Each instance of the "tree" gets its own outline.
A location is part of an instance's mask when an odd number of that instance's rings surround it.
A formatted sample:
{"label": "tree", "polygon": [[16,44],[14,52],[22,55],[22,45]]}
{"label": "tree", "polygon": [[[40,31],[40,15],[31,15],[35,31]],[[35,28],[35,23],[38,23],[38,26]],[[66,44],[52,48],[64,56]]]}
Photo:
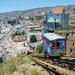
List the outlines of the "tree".
{"label": "tree", "polygon": [[20,33],[23,35],[26,33],[24,31]]}
{"label": "tree", "polygon": [[35,36],[36,35],[31,35],[30,38],[30,42],[33,43],[37,41],[37,40]]}
{"label": "tree", "polygon": [[42,44],[40,45],[38,45],[36,49],[37,52],[40,53],[42,52],[43,48]]}

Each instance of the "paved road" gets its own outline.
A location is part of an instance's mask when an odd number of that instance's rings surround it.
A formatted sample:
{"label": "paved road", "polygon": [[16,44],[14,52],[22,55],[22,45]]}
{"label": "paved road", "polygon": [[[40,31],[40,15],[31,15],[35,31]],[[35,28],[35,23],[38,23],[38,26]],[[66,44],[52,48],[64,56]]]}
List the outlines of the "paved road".
{"label": "paved road", "polygon": [[14,28],[13,26],[10,30],[10,31],[7,32],[4,36],[0,38],[0,46],[4,43],[6,39],[12,35]]}

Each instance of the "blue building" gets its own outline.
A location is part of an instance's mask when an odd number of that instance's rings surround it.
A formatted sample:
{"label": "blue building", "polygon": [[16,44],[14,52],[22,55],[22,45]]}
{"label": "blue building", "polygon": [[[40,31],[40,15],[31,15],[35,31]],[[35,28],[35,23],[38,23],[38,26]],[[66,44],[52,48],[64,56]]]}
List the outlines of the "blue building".
{"label": "blue building", "polygon": [[65,13],[65,8],[63,7],[54,7],[56,8],[51,8],[51,9],[47,15],[46,16],[46,24],[45,25],[47,33],[49,31],[53,31],[57,28],[67,28],[69,24],[68,25],[69,21],[69,17],[68,13]]}
{"label": "blue building", "polygon": [[23,30],[21,30],[21,25],[20,24],[15,26],[15,30],[19,32]]}

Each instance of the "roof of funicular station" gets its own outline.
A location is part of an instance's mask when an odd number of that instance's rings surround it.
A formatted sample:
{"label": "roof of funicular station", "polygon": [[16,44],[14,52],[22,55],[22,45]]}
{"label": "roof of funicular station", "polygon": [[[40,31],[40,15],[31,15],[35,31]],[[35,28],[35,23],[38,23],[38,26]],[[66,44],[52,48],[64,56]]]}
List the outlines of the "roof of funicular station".
{"label": "roof of funicular station", "polygon": [[44,33],[43,36],[45,36],[48,40],[52,41],[53,40],[61,39],[65,39],[65,38],[57,34],[53,33]]}

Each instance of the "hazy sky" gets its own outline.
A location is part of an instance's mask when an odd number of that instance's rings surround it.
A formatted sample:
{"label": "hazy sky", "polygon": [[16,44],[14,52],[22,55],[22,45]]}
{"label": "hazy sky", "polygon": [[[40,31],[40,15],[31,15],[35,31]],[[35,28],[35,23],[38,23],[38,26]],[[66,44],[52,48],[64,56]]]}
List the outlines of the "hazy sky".
{"label": "hazy sky", "polygon": [[5,12],[9,12],[17,10],[24,10],[36,8],[43,7],[48,7],[60,5],[74,5],[75,4],[75,0],[0,0],[0,13]]}

